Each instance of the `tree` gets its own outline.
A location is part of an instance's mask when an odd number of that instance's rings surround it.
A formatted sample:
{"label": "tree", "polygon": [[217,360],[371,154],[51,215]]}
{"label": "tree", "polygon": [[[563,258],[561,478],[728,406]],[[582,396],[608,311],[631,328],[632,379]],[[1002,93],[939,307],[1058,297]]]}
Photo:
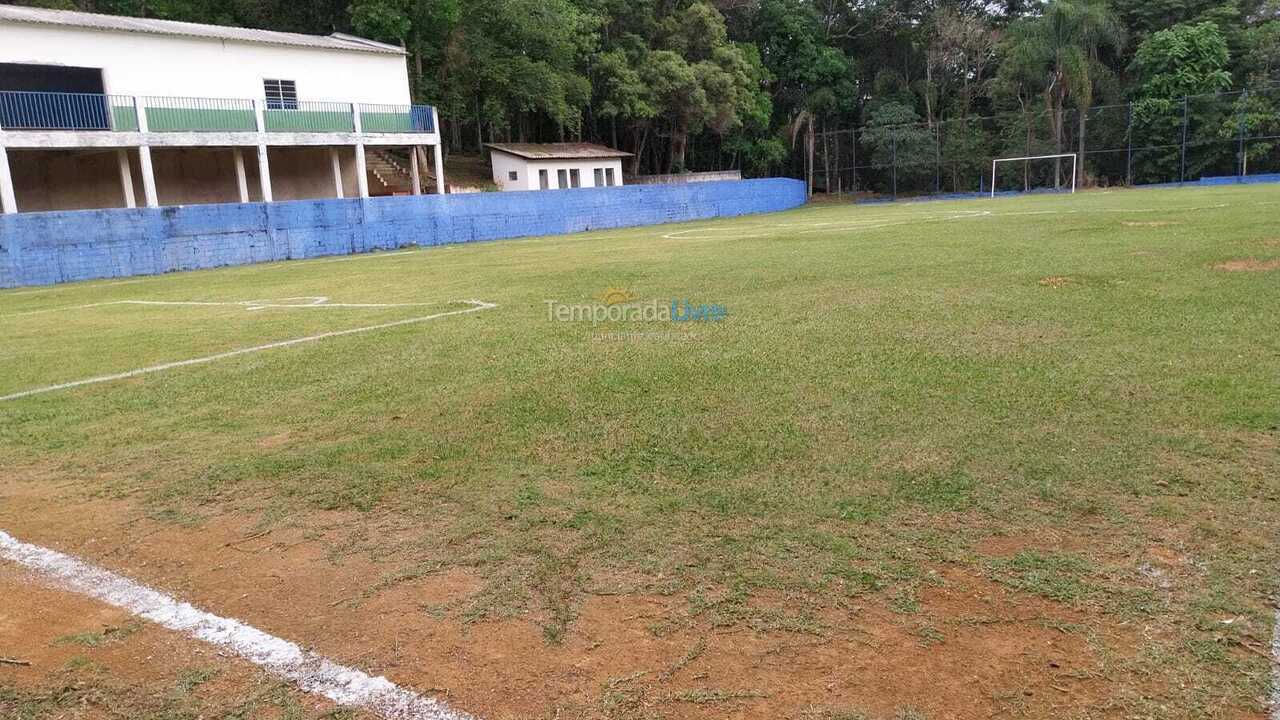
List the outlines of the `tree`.
{"label": "tree", "polygon": [[[1191,96],[1211,96],[1230,87],[1232,80],[1227,68],[1230,58],[1226,42],[1214,22],[1179,25],[1154,33],[1139,45],[1130,69],[1136,82],[1134,121],[1136,128],[1146,137],[1176,138],[1181,145],[1183,122],[1196,133],[1189,139],[1203,150],[1190,158],[1189,169],[1192,175],[1209,166],[1219,164],[1223,148],[1214,142],[1229,112],[1224,104],[1211,97],[1205,102],[1192,103],[1186,99]],[[1180,151],[1165,150],[1143,153],[1148,173],[1155,170],[1165,177],[1182,175]],[[1177,172],[1172,172],[1175,162],[1179,165]]]}
{"label": "tree", "polygon": [[[1104,0],[1057,0],[1046,7],[1043,15],[1017,22],[1010,29],[1001,70],[1011,77],[1006,83],[1021,86],[1030,85],[1040,91],[1051,120],[1056,152],[1062,153],[1066,107],[1071,103],[1077,110],[1079,123],[1077,168],[1079,181],[1083,180],[1087,113],[1097,89],[1113,80],[1113,73],[1100,57],[1105,50],[1119,51],[1123,45],[1125,36],[1124,28]],[[1060,183],[1060,172],[1054,183]]]}

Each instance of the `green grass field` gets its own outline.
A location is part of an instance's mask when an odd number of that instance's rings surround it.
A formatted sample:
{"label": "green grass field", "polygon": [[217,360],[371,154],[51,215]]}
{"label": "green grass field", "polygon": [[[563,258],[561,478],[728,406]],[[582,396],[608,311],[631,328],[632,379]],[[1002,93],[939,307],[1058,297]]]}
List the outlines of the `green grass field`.
{"label": "green grass field", "polygon": [[[465,309],[468,299],[496,303],[494,308],[0,402],[0,479],[14,487],[50,483],[69,497],[122,499],[157,522],[199,529],[218,516],[252,516],[261,528],[300,525],[327,511],[347,511],[348,542],[330,552],[382,562],[388,583],[461,565],[483,578],[483,588],[449,612],[460,624],[526,617],[552,646],[571,636],[584,598],[617,593],[673,596],[709,626],[821,635],[830,628],[823,610],[856,601],[926,618],[919,599],[949,568],[1058,605],[1084,619],[1073,629],[1108,658],[1105,679],[1117,717],[1256,717],[1265,710],[1277,569],[1276,504],[1280,491],[1280,203],[1274,186],[1098,193],[984,201],[812,206],[784,214],[717,221],[0,292],[0,395],[283,340]],[[587,322],[550,319],[547,301],[586,305],[613,289],[639,302],[719,304],[729,313],[719,322]],[[333,303],[415,303],[382,309],[98,304],[127,300],[233,302],[323,295]]]}

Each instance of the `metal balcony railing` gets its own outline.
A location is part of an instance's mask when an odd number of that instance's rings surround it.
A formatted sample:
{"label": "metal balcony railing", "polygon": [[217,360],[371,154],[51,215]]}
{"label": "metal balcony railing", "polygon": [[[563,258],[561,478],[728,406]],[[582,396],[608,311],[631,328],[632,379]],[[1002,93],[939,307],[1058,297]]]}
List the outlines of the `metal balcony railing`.
{"label": "metal balcony railing", "polygon": [[243,99],[219,99],[188,97],[167,97],[152,96],[139,98],[146,115],[148,132],[178,132],[255,131],[257,127],[253,101]]}
{"label": "metal balcony railing", "polygon": [[290,101],[279,103],[268,103],[264,119],[267,132],[354,132],[354,123],[352,105],[348,103],[326,102],[305,102]]}
{"label": "metal balcony railing", "polygon": [[[135,132],[140,129],[137,107],[144,111],[146,130],[152,132],[253,132],[257,130],[257,109],[253,100],[188,97],[133,96],[54,92],[0,91],[0,130],[90,130]],[[263,107],[264,130],[268,132],[353,132],[357,127],[352,104],[337,102],[258,101]],[[435,133],[432,106],[359,104],[361,133]]]}
{"label": "metal balcony railing", "polygon": [[434,133],[432,107],[417,105],[398,105],[360,104],[362,131],[367,132],[419,133]]}
{"label": "metal balcony railing", "polygon": [[96,94],[11,91],[2,91],[0,95],[0,128],[11,130],[35,129],[48,130],[126,130],[137,129],[132,97]]}

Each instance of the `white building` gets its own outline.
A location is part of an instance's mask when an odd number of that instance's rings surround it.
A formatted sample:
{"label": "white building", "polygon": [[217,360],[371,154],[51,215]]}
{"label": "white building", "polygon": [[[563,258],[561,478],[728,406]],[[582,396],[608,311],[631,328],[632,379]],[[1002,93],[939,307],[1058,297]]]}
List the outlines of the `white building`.
{"label": "white building", "polygon": [[444,191],[437,114],[430,106],[412,105],[404,49],[347,35],[320,36],[0,5],[0,204],[4,212],[197,203],[347,197],[422,191],[421,164],[433,165],[436,191]]}
{"label": "white building", "polygon": [[562,189],[619,186],[623,185],[622,160],[632,154],[594,144],[584,143],[554,143],[548,144],[507,143],[486,145],[491,152],[491,163],[494,182],[504,191]]}

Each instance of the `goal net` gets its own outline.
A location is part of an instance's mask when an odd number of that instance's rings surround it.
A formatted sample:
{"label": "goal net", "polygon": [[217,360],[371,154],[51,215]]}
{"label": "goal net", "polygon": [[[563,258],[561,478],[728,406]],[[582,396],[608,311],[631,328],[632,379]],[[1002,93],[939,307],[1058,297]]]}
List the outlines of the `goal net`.
{"label": "goal net", "polygon": [[1022,157],[995,158],[992,163],[991,188],[991,197],[995,197],[997,190],[1008,190],[1020,192],[1029,192],[1035,190],[1068,190],[1073,193],[1076,189],[1077,167],[1077,155],[1067,153]]}

